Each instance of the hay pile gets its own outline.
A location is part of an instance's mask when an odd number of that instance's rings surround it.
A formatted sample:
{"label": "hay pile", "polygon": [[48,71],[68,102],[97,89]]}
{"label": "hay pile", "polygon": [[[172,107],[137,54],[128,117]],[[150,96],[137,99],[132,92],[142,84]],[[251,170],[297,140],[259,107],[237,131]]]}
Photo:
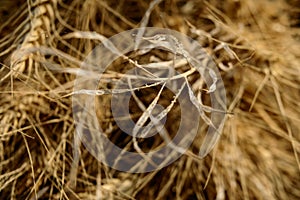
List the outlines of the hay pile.
{"label": "hay pile", "polygon": [[[53,1],[41,0],[21,0],[15,1],[3,0],[0,6],[0,106],[0,199],[196,199],[300,199],[300,103],[300,31],[299,26],[300,4],[298,0],[253,1],[249,0],[204,1],[200,0],[165,0],[155,6],[151,13],[147,26],[169,28],[185,34],[198,41],[213,58],[220,71],[227,92],[228,114],[223,133],[219,142],[211,153],[203,159],[198,159],[190,155],[185,155],[169,166],[160,170],[143,174],[132,174],[113,170],[100,163],[79,143],[80,151],[74,151],[74,136],[75,126],[72,113],[72,93],[77,70],[84,59],[101,41],[91,38],[93,32],[109,37],[123,31],[138,27],[150,5],[149,1],[133,0],[129,1],[79,0],[57,0]],[[129,142],[116,126],[114,122],[104,120],[101,124],[112,141],[123,147]],[[108,77],[116,78],[115,73],[124,70],[124,62],[116,61],[111,68],[114,72],[107,71]],[[138,58],[147,61],[154,57],[164,61],[166,55],[160,52],[151,52]],[[111,118],[110,108],[103,106],[97,114],[101,120]],[[145,145],[145,150],[150,150],[163,141],[155,139],[148,141],[139,141]],[[189,151],[196,153],[199,149],[201,138],[197,138]],[[101,96],[98,100],[100,105],[109,105],[110,96]],[[145,95],[159,90],[149,88],[141,97],[145,101],[150,97]],[[172,121],[177,121],[176,109],[170,116]],[[199,129],[199,135],[204,135],[207,126]],[[167,130],[176,130],[176,123]],[[133,105],[132,112],[140,114]],[[103,87],[109,88],[109,84],[104,82]]]}

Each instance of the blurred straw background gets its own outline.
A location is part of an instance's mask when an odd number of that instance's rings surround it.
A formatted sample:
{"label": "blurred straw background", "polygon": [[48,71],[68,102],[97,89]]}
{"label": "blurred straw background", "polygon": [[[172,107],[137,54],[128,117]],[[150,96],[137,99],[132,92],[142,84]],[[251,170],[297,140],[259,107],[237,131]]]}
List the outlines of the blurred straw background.
{"label": "blurred straw background", "polygon": [[[300,46],[300,0],[265,0],[259,1],[243,0],[165,0],[155,6],[151,13],[147,26],[161,27],[176,30],[189,36],[198,41],[213,58],[221,73],[227,92],[228,116],[220,141],[211,153],[202,160],[185,155],[169,166],[154,172],[143,174],[130,174],[113,170],[101,164],[81,144],[78,158],[73,155],[75,125],[73,120],[71,98],[76,74],[70,72],[79,68],[81,63],[92,49],[101,42],[78,33],[96,33],[109,37],[126,30],[139,27],[142,19],[149,7],[151,1],[67,0],[0,0],[0,186],[0,199],[195,199],[300,199]],[[122,146],[124,142],[117,128],[111,127],[112,123],[104,122],[103,126],[111,140]],[[103,108],[98,114],[99,118],[111,116],[110,109]],[[200,143],[196,138],[191,151],[197,150]],[[160,57],[163,61],[163,55],[153,54],[144,59]],[[101,103],[109,102],[109,97],[98,98]],[[150,150],[156,142],[152,140],[147,144]],[[116,62],[114,68],[121,71],[120,63]],[[199,134],[206,132],[203,127]],[[175,112],[172,119],[177,117]]]}

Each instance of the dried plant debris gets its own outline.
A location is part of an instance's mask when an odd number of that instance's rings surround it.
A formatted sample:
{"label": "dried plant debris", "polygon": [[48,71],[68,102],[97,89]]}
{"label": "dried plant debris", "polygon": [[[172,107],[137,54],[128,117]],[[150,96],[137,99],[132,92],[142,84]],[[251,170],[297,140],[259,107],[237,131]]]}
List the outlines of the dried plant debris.
{"label": "dried plant debris", "polygon": [[[227,0],[223,1],[209,0],[155,0],[151,1],[65,0],[22,0],[14,1],[2,0],[0,8],[0,199],[214,199],[300,199],[300,57],[299,0],[270,0],[254,1]],[[108,153],[109,149],[98,149],[92,154],[76,132],[78,125],[75,117],[85,119],[90,115],[75,115],[72,99],[77,96],[94,96],[95,120],[80,124],[83,134],[99,125],[105,137],[122,149],[141,154],[151,162],[147,153],[170,144],[173,153],[185,154],[165,167],[145,173],[132,173],[119,171],[107,166],[95,158],[95,154]],[[187,152],[169,141],[175,137],[183,117],[181,109],[180,94],[186,89],[190,101],[202,114],[198,120],[192,117],[193,112],[185,109],[190,123],[199,125],[195,137],[191,139],[187,133],[181,140],[192,141]],[[220,127],[214,127],[213,113],[220,110],[214,110],[209,96],[220,86],[214,69],[200,68],[207,73],[208,83],[192,64],[201,60],[204,66],[215,65],[226,90],[226,104],[221,107],[226,120]],[[146,27],[168,28],[186,35],[201,45],[206,56],[193,60],[176,39],[160,34],[151,37],[147,36]],[[102,45],[119,57],[112,61],[105,70],[95,69],[93,62],[86,62],[89,56],[97,55],[97,47]],[[114,45],[122,46],[126,40],[110,44],[107,39],[117,34],[135,28],[141,28],[131,36],[137,39],[132,52],[122,53]],[[128,100],[129,112],[126,117],[115,118],[111,102],[124,103],[117,100],[125,91],[132,96]],[[136,123],[132,128],[132,135],[125,134],[118,123],[129,119]],[[75,84],[83,85],[98,80],[96,87],[76,90]],[[178,81],[176,87],[168,87],[165,77]],[[209,128],[214,130],[211,138],[206,139]],[[102,142],[91,137],[86,139],[97,144]],[[134,81],[141,77],[146,78],[145,82]],[[146,167],[137,162],[136,169]],[[149,45],[143,50],[137,49],[142,45]],[[204,144],[201,157],[199,156],[200,147]],[[91,61],[104,60],[96,56]],[[155,136],[157,128],[162,133]],[[134,136],[150,136],[143,139]],[[159,45],[161,49],[153,49]]]}

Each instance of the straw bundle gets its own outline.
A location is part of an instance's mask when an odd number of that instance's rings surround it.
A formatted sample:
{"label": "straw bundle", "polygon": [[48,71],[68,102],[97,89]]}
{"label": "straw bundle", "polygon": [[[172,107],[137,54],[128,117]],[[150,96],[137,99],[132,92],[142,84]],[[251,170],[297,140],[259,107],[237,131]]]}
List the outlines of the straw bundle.
{"label": "straw bundle", "polygon": [[[193,0],[137,1],[75,0],[71,1],[57,0],[3,1],[0,6],[0,88],[0,199],[207,199],[300,199],[300,193],[300,75],[300,62],[299,1],[295,0],[258,1],[244,0],[209,1]],[[103,42],[103,38],[140,26],[149,26],[173,29],[187,35],[197,41],[213,59],[219,70],[226,89],[227,104],[226,121],[219,141],[210,154],[201,159],[196,156],[208,127],[204,120],[200,120],[200,127],[196,138],[186,154],[169,166],[152,172],[135,174],[117,171],[105,166],[91,155],[74,134],[76,127],[72,110],[72,100],[75,79],[77,74],[88,79],[91,75],[88,71],[80,70],[81,64],[93,49]],[[99,122],[107,137],[118,146],[133,151],[137,150],[132,138],[123,133],[112,118],[110,103],[112,95],[97,95],[96,102]],[[110,90],[113,82],[121,79],[121,75],[134,66],[125,57],[114,61],[103,74],[98,88],[106,91]],[[171,55],[163,51],[150,51],[126,55],[142,64],[154,61],[167,65]],[[161,87],[148,85],[136,92],[137,98],[147,106],[158,96]],[[166,128],[173,138],[179,126],[180,112],[179,104],[175,103],[166,120]],[[136,141],[143,151],[151,151],[165,142],[162,138],[156,136],[150,139],[140,139]],[[203,86],[199,93],[209,90],[208,86],[202,84],[199,75],[191,74],[189,81],[193,89]],[[131,98],[130,105],[131,117],[135,122],[143,115],[143,111]],[[158,101],[166,107],[171,103],[174,93],[165,90]],[[177,68],[180,73],[189,73],[189,66],[185,62]],[[203,102],[208,103],[207,98],[204,94]]]}

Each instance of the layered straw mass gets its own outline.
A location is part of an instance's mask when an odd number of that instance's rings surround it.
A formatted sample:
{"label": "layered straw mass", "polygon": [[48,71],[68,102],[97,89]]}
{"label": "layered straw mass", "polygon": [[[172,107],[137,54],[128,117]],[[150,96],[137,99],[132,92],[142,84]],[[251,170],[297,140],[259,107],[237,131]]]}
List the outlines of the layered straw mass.
{"label": "layered straw mass", "polygon": [[[0,192],[0,199],[194,199],[267,199],[300,199],[300,50],[300,0],[295,0],[222,0],[171,0],[157,1],[122,0],[118,1],[100,0],[1,0],[0,7]],[[80,71],[81,64],[89,53],[101,42],[101,38],[110,37],[118,33],[142,26],[166,28],[178,31],[198,41],[214,61],[219,70],[226,89],[227,105],[226,121],[219,141],[212,151],[202,159],[196,156],[207,129],[205,122],[200,121],[199,133],[187,153],[171,165],[153,172],[134,174],[114,170],[104,165],[92,156],[76,137],[72,108],[72,100],[75,75],[90,76],[87,71]],[[96,102],[99,122],[107,137],[120,147],[133,151],[137,150],[132,143],[132,138],[122,133],[113,119],[110,107],[111,95],[97,95]],[[126,60],[118,59],[105,71],[99,85],[100,89],[111,89],[112,82],[120,79],[120,75],[133,67]],[[170,53],[160,50],[125,55],[141,63],[160,62],[167,64],[170,60]],[[180,118],[180,106],[176,104],[168,114],[166,128],[172,137],[178,129]],[[137,92],[138,99],[148,105],[157,95],[160,86],[148,86]],[[151,138],[138,140],[143,152],[160,147],[165,141],[158,136]],[[200,76],[191,74],[189,80],[192,88],[198,88],[202,83],[203,103],[209,102],[206,95],[207,89]],[[138,120],[143,113],[132,99],[130,106],[132,120]],[[159,102],[163,105],[169,105],[173,95],[170,91],[165,91]],[[190,68],[186,63],[178,71],[182,73],[189,72]]]}

